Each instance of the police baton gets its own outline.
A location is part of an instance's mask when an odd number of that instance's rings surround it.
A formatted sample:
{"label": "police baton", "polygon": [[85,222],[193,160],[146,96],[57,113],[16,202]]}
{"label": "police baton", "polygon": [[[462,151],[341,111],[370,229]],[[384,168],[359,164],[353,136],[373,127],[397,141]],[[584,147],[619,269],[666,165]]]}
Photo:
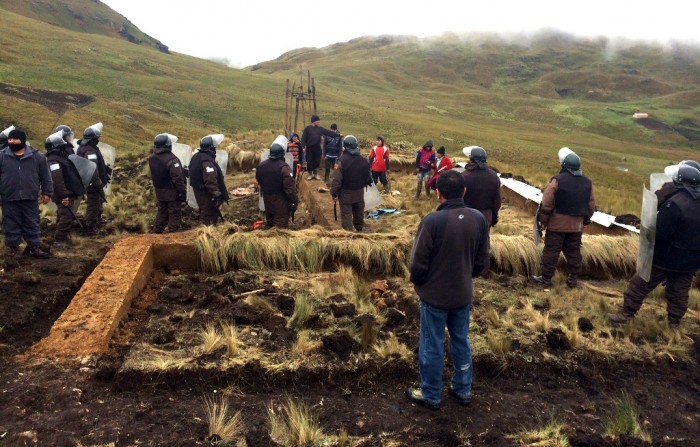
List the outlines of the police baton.
{"label": "police baton", "polygon": [[334,221],[338,221],[337,208],[337,200],[335,197],[333,201]]}
{"label": "police baton", "polygon": [[82,224],[73,210],[70,205],[62,205],[61,203],[61,206],[63,206],[67,208],[72,217],[74,221],[76,221],[78,225],[81,230],[84,230],[84,228]]}

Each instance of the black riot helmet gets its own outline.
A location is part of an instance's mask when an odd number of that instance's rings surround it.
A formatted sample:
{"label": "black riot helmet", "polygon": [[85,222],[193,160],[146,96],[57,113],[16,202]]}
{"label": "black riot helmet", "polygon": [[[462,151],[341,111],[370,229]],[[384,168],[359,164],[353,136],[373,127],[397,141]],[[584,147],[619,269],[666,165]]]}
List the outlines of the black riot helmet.
{"label": "black riot helmet", "polygon": [[55,149],[61,148],[67,143],[64,139],[64,134],[63,130],[58,130],[49,136],[45,141],[44,146],[47,151]]}
{"label": "black riot helmet", "polygon": [[154,146],[159,147],[172,148],[172,145],[178,141],[178,137],[167,133],[157,135],[154,139]]}
{"label": "black riot helmet", "polygon": [[695,188],[700,186],[700,170],[688,164],[684,164],[679,167],[677,177],[679,183],[690,186]]}
{"label": "black riot helmet", "polygon": [[356,137],[352,135],[347,135],[343,140],[343,146],[345,150],[349,153],[354,155],[358,155],[359,153],[358,145],[358,141]]}
{"label": "black riot helmet", "polygon": [[59,125],[54,129],[54,133],[59,132],[59,130],[62,134],[62,137],[65,142],[70,142],[73,138],[73,132],[71,127],[67,125]]}

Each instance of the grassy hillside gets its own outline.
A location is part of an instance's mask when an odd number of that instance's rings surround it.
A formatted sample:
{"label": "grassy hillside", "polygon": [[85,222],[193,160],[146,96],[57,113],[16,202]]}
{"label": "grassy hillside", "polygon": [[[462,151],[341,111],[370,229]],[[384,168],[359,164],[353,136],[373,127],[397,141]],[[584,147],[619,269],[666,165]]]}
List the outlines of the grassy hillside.
{"label": "grassy hillside", "polygon": [[[323,125],[336,121],[344,134],[354,133],[367,145],[381,132],[393,146],[409,152],[429,138],[455,156],[464,145],[479,144],[486,148],[493,166],[522,176],[541,187],[557,169],[556,151],[565,144],[582,155],[584,171],[594,180],[602,211],[639,213],[639,190],[647,175],[684,158],[699,158],[700,143],[692,139],[700,121],[700,56],[697,48],[664,48],[640,45],[615,48],[604,40],[575,40],[563,35],[547,34],[522,42],[507,41],[492,35],[468,40],[452,35],[426,40],[404,37],[361,38],[320,49],[298,49],[277,59],[241,71],[181,54],[167,54],[105,35],[80,33],[9,12],[0,15],[0,25],[17,30],[12,36],[0,34],[0,99],[0,125],[13,123],[28,128],[32,141],[41,142],[57,122],[70,124],[79,131],[98,120],[105,122],[105,140],[124,152],[146,153],[153,135],[165,131],[179,135],[184,143],[196,144],[203,135],[219,131],[235,139],[249,131],[282,131],[285,79],[298,79],[300,65],[313,71]],[[630,119],[635,111],[644,111],[663,123],[662,130],[652,130]]]}
{"label": "grassy hillside", "polygon": [[168,47],[156,39],[144,33],[126,18],[98,0],[0,0],[0,8],[53,25],[85,33],[98,34],[124,39],[132,43],[150,46],[167,53]]}

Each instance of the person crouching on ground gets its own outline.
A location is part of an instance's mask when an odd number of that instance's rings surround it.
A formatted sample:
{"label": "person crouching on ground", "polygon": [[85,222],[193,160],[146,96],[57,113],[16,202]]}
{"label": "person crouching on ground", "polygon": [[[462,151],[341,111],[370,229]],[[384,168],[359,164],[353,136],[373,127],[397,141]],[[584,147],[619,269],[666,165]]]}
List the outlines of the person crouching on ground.
{"label": "person crouching on ground", "polygon": [[343,139],[343,146],[345,150],[338,162],[339,166],[334,172],[330,193],[334,199],[340,201],[342,228],[348,231],[354,230],[361,232],[364,226],[364,197],[365,187],[372,184],[369,162],[361,156],[356,137],[349,135]]}
{"label": "person crouching on ground", "polygon": [[444,338],[446,325],[450,336],[449,348],[453,367],[453,372],[449,393],[460,405],[470,405],[473,372],[471,349],[468,332],[473,292],[472,278],[481,272],[489,255],[489,228],[485,218],[479,211],[466,207],[462,198],[465,192],[464,179],[457,171],[446,171],[437,180],[437,197],[440,204],[435,212],[428,214],[419,224],[410,257],[410,278],[420,299],[420,315],[419,360],[420,386],[408,388],[405,394],[410,401],[431,409],[438,409],[440,405],[444,362]]}
{"label": "person crouching on ground", "polygon": [[154,139],[153,153],[148,160],[152,181],[155,191],[157,202],[157,212],[152,232],[159,234],[164,232],[167,226],[169,233],[180,231],[182,222],[182,205],[186,200],[187,195],[184,169],[180,160],[172,151],[172,145],[177,142],[177,136],[165,133],[157,135]]}
{"label": "person crouching on ground", "polygon": [[259,185],[265,207],[266,227],[288,228],[289,223],[289,217],[297,210],[298,198],[292,170],[285,160],[287,140],[282,134],[276,138],[271,145],[268,159],[261,162],[256,169],[256,180]]}

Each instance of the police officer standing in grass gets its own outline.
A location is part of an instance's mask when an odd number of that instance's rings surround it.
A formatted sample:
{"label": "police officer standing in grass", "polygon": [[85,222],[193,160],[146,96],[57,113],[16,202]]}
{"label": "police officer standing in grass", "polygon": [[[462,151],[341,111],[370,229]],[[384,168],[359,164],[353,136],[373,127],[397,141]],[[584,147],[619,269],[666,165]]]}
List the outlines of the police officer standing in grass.
{"label": "police officer standing in grass", "polygon": [[162,234],[167,226],[169,232],[176,232],[180,230],[182,218],[182,205],[186,200],[185,172],[179,159],[172,151],[172,145],[178,141],[176,136],[165,133],[157,135],[154,139],[153,153],[148,160],[151,176],[155,191],[157,202],[157,213],[152,232]]}
{"label": "police officer standing in grass", "polygon": [[320,119],[318,115],[311,116],[311,124],[305,127],[301,139],[301,146],[305,153],[304,157],[306,161],[308,174],[307,180],[318,179],[318,169],[319,171],[322,152],[321,145],[321,136],[333,138],[339,136],[338,132],[320,127]]}
{"label": "police officer standing in grass", "polygon": [[365,187],[372,184],[369,162],[361,156],[356,137],[349,135],[343,139],[344,154],[339,158],[339,166],[334,172],[330,193],[334,199],[340,201],[341,215],[341,224],[343,229],[350,231],[354,229],[359,232],[364,228],[364,197]]}
{"label": "police officer standing in grass", "polygon": [[434,410],[440,406],[444,360],[444,338],[446,325],[450,335],[449,349],[453,367],[453,373],[449,393],[460,405],[470,405],[473,370],[471,350],[468,333],[473,291],[472,278],[481,272],[489,255],[489,229],[485,218],[479,211],[466,207],[463,200],[465,189],[463,177],[457,171],[446,171],[438,178],[436,195],[440,204],[435,212],[428,214],[419,224],[410,257],[410,278],[420,299],[420,315],[419,360],[420,386],[408,388],[405,394],[410,401]]}
{"label": "police officer standing in grass", "polygon": [[[483,148],[476,146],[472,146],[463,148],[463,152],[470,160],[462,174],[465,182],[466,190],[464,197],[464,202],[467,207],[473,208],[479,210],[485,217],[490,227],[494,227],[498,221],[498,215],[501,205],[500,180],[495,171],[488,166],[486,152]],[[487,259],[484,269],[479,275],[486,278],[490,276],[490,259]]]}
{"label": "police officer standing in grass", "polygon": [[60,128],[45,140],[46,155],[53,183],[54,190],[52,199],[57,206],[57,216],[53,247],[59,249],[72,247],[71,228],[75,219],[74,208],[76,200],[85,194],[84,184],[76,167],[68,156],[74,153],[73,145],[65,140],[66,135],[71,135],[71,129]]}
{"label": "police officer standing in grass", "polygon": [[562,169],[559,174],[553,177],[544,189],[538,217],[542,225],[546,230],[545,241],[541,262],[541,276],[533,276],[529,279],[534,284],[546,287],[552,287],[552,278],[555,272],[560,252],[563,252],[567,262],[567,274],[566,283],[570,288],[577,287],[577,276],[582,272],[582,261],[581,248],[583,227],[588,224],[596,208],[594,195],[591,180],[584,176],[581,170],[581,161],[577,154],[567,148],[562,148],[559,152],[559,157]]}
{"label": "police officer standing in grass", "polygon": [[100,182],[92,182],[88,187],[86,193],[86,217],[87,234],[92,235],[96,235],[103,222],[102,218],[103,204],[105,200],[103,188],[110,181],[111,175],[111,169],[106,164],[98,145],[101,135],[102,123],[98,123],[85,129],[82,140],[80,140],[77,154],[97,164],[97,171]]}
{"label": "police officer standing in grass", "polygon": [[224,202],[229,200],[228,192],[225,184],[223,172],[216,162],[216,143],[214,139],[214,135],[208,135],[200,140],[200,146],[198,151],[191,159],[189,168],[190,176],[190,183],[193,188],[196,200],[199,208],[200,220],[204,225],[217,225],[219,221],[220,208]]}
{"label": "police officer standing in grass", "polygon": [[660,284],[665,282],[665,296],[667,300],[668,325],[673,329],[678,327],[688,308],[689,292],[695,273],[700,267],[700,171],[691,162],[684,162],[673,177],[673,183],[666,190],[658,209],[652,268],[649,282],[637,275],[633,277],[624,293],[624,300],[622,312],[608,315],[611,322],[619,324],[632,320],[641,306],[646,295]]}
{"label": "police officer standing in grass", "polygon": [[23,238],[27,244],[24,253],[33,257],[43,259],[48,258],[50,254],[40,248],[41,236],[38,198],[40,193],[41,203],[46,204],[50,201],[53,190],[53,185],[46,157],[30,146],[26,144],[26,135],[23,130],[16,128],[8,132],[7,147],[0,152],[0,198],[2,202],[2,223],[5,240],[5,244],[14,258],[19,257],[19,244]]}
{"label": "police officer standing in grass", "polygon": [[284,159],[286,151],[287,139],[282,135],[276,138],[270,148],[269,158],[259,164],[256,170],[256,179],[259,185],[265,207],[266,227],[288,228],[289,216],[297,210],[298,198],[294,178],[291,169]]}

